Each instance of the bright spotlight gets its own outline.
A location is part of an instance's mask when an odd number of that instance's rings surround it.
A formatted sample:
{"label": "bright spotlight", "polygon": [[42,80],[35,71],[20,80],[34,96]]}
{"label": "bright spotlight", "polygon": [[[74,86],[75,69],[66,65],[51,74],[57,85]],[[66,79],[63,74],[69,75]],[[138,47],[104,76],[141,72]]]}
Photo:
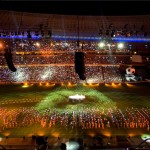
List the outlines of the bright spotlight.
{"label": "bright spotlight", "polygon": [[41,43],[37,42],[34,44],[38,47],[41,45],[39,44]]}
{"label": "bright spotlight", "polygon": [[97,45],[101,48],[102,48],[106,45],[102,42],[101,42]]}
{"label": "bright spotlight", "polygon": [[86,99],[85,98],[85,96],[84,95],[80,95],[76,94],[77,95],[73,95],[69,96],[69,100],[74,100],[78,101]]}
{"label": "bright spotlight", "polygon": [[68,150],[77,150],[79,147],[79,143],[78,143],[74,141],[71,141],[66,143],[67,149]]}
{"label": "bright spotlight", "polygon": [[0,48],[3,48],[3,44],[1,42],[0,44]]}
{"label": "bright spotlight", "polygon": [[121,49],[125,46],[124,45],[123,43],[118,43],[118,48]]}

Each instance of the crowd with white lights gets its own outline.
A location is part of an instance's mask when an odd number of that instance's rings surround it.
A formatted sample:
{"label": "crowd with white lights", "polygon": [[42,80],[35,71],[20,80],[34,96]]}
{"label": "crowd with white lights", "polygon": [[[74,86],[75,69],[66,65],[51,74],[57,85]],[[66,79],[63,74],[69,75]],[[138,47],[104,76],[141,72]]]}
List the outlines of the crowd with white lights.
{"label": "crowd with white lights", "polygon": [[2,40],[4,44],[9,44],[9,48],[10,46],[12,49],[12,51],[23,51],[27,52],[43,50],[48,51],[50,50],[59,51],[57,50],[62,51],[68,50],[67,51],[83,50],[89,50],[91,51],[100,50],[103,52],[113,51],[116,52],[127,53],[131,52],[127,49],[129,49],[129,45],[124,43],[111,41],[108,42],[107,40],[94,41],[88,40],[85,41],[81,40],[68,40],[62,39],[64,40],[58,39],[60,40],[48,39],[43,39],[45,38],[39,39],[19,39],[15,38],[13,39],[8,39]]}
{"label": "crowd with white lights", "polygon": [[0,127],[1,131],[6,129],[13,128],[17,128],[29,126],[36,124],[40,124],[42,128],[49,128],[57,126],[59,127],[61,126],[67,129],[73,129],[77,127],[79,127],[84,130],[85,129],[104,129],[113,127],[114,128],[122,128],[126,129],[133,128],[144,128],[149,131],[150,127],[150,108],[143,108],[139,109],[135,108],[127,108],[123,110],[117,109],[118,110],[113,110],[109,107],[107,111],[101,111],[97,109],[94,109],[86,108],[84,112],[79,110],[80,111],[73,111],[69,114],[67,110],[62,112],[58,112],[57,110],[46,109],[44,113],[42,114],[34,108],[30,108],[22,107],[15,109],[8,110],[7,108],[1,107],[0,110],[0,119],[2,123]]}
{"label": "crowd with white lights", "polygon": [[0,82],[56,82],[54,83],[61,82],[71,82],[75,83],[79,81],[79,78],[75,72],[74,65],[75,67],[75,52],[80,51],[84,52],[85,75],[87,81],[92,83],[109,82],[120,82],[123,80],[120,74],[119,70],[119,66],[123,64],[125,65],[129,65],[132,63],[132,59],[129,48],[128,49],[128,44],[109,41],[109,43],[105,40],[100,42],[98,41],[87,41],[63,40],[41,39],[4,39],[3,42],[5,46],[7,43],[12,50],[13,59],[13,63],[17,70],[16,72],[12,72],[8,70],[7,64],[3,53],[0,54]]}
{"label": "crowd with white lights", "polygon": [[[67,82],[77,83],[80,81],[78,76],[75,72],[75,70],[74,66],[33,66],[29,67],[25,66],[27,67],[17,67],[17,71],[15,72],[10,71],[7,67],[3,68],[2,66],[0,69],[0,82],[14,82],[18,83],[31,82],[52,82],[56,83]],[[121,82],[121,77],[119,71],[119,67],[117,66],[86,66],[85,69],[86,81],[89,83],[93,83],[112,82]]]}
{"label": "crowd with white lights", "polygon": [[[41,55],[15,55],[13,58],[13,63],[16,65],[28,65],[51,64],[74,64],[74,58],[75,53],[61,53],[59,54]],[[107,55],[91,54],[85,54],[84,57],[85,64],[93,64],[97,65],[102,64],[112,64],[116,65],[123,64],[130,64],[132,62],[130,56],[111,56]],[[0,65],[6,65],[6,62],[4,56],[0,56]]]}

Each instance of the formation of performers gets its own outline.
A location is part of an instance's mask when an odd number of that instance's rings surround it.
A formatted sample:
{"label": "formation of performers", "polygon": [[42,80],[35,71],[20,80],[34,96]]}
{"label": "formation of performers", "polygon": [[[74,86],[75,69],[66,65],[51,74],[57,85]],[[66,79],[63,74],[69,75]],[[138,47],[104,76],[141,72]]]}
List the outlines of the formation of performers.
{"label": "formation of performers", "polygon": [[52,110],[48,109],[42,114],[33,107],[31,108],[20,107],[22,108],[8,110],[10,109],[6,108],[0,108],[0,121],[1,121],[0,125],[0,129],[1,131],[9,128],[17,128],[29,126],[36,124],[40,124],[42,128],[49,128],[57,126],[59,127],[59,126],[63,127],[67,129],[73,129],[77,127],[84,129],[94,129],[117,128],[144,128],[148,130],[149,132],[150,120],[150,108],[144,108],[140,109],[136,108],[127,108],[124,110],[116,109],[118,110],[112,110],[111,108],[106,111],[103,111],[91,109],[87,108],[84,112],[78,111],[72,111],[70,114],[67,110],[62,112],[58,112],[57,110]]}

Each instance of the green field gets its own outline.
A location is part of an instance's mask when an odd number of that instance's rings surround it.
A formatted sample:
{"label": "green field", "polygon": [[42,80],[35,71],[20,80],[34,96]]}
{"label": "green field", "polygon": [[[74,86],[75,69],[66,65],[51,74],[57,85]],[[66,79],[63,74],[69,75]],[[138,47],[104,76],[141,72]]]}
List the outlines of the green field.
{"label": "green field", "polygon": [[[33,85],[28,87],[24,88],[20,85],[0,85],[0,107],[5,108],[9,111],[17,109],[21,107],[29,108],[33,108],[42,114],[45,110],[49,109],[53,111],[57,110],[60,114],[66,111],[70,113],[73,111],[83,111],[85,112],[89,110],[102,111],[106,111],[109,109],[117,110],[118,109],[124,110],[124,109],[133,107],[138,109],[143,108],[148,108],[150,105],[150,93],[149,91],[150,87],[150,83],[136,83],[138,84],[126,85],[126,84],[114,86],[110,85],[106,85],[102,84],[97,87],[84,87],[83,85],[79,85],[74,87],[62,86],[57,85],[53,87]],[[45,128],[41,128],[41,126],[35,124],[31,126],[9,129],[5,129],[1,131],[1,136],[5,136],[9,133],[8,135],[13,137],[18,136],[16,137],[25,136],[30,136],[34,134],[45,135],[52,135],[56,133],[62,134],[66,136],[69,135],[83,135],[89,132],[103,132],[103,130],[89,129],[91,130],[82,130],[79,128],[72,130],[65,130],[58,126],[52,127],[51,129]],[[86,99],[82,102],[77,103],[73,103],[68,100],[68,96],[77,94],[81,94],[86,96]],[[128,130],[123,129],[121,130],[109,129],[110,132],[114,134],[128,134]],[[138,134],[148,132],[144,130],[138,130],[138,132],[136,128],[135,132]],[[2,126],[2,119],[0,123]]]}
{"label": "green field", "polygon": [[[6,107],[14,108],[19,106],[22,107],[33,106],[37,107],[37,109],[41,110],[46,108],[48,107],[52,108],[54,107],[59,110],[69,107],[70,110],[78,107],[80,109],[83,107],[95,107],[95,103],[102,105],[103,106],[99,106],[100,110],[102,107],[103,109],[108,108],[109,104],[111,103],[113,107],[118,107],[122,109],[126,108],[127,107],[138,107],[136,108],[146,107],[150,106],[150,95],[149,88],[150,90],[150,85],[149,83],[146,83],[142,84],[131,84],[130,86],[124,85],[122,85],[114,87],[110,85],[111,86],[106,86],[103,84],[97,87],[85,87],[81,85],[79,85],[75,87],[70,87],[66,86],[62,87],[58,86],[50,87],[34,85],[24,88],[20,85],[0,85],[0,106],[3,107],[8,106]],[[74,94],[82,94],[86,96],[86,100],[81,103],[77,103],[72,109],[70,105],[69,106],[68,96],[72,95],[76,95]]]}

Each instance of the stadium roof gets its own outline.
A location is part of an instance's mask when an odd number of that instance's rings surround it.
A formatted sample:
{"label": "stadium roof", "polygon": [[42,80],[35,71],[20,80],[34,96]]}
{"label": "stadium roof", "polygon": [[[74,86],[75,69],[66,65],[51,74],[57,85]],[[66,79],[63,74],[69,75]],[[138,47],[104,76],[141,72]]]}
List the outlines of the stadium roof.
{"label": "stadium roof", "polygon": [[148,1],[109,1],[105,0],[107,1],[22,1],[12,1],[14,2],[8,1],[4,2],[0,2],[0,9],[3,10],[10,10],[26,12],[45,13],[55,14],[74,15],[106,15],[104,16],[108,15],[110,16],[115,15],[119,16],[120,15],[146,15],[150,14],[149,3]]}
{"label": "stadium roof", "polygon": [[31,1],[23,2],[12,2],[0,2],[0,32],[7,32],[5,31],[11,32],[28,31],[26,30],[33,31],[42,31],[46,32],[51,31],[53,35],[68,36],[84,36],[95,37],[99,36],[101,30],[104,35],[108,29],[111,33],[113,30],[117,31],[121,31],[125,30],[129,32],[138,32],[139,35],[143,35],[145,33],[149,35],[150,31],[150,11],[149,7],[148,2],[133,2],[125,1],[121,2],[117,1],[110,1],[102,2],[98,1],[90,2],[91,1],[83,2],[79,2],[75,1],[71,2],[66,1],[64,2],[59,1],[59,2],[34,1],[30,2]]}

